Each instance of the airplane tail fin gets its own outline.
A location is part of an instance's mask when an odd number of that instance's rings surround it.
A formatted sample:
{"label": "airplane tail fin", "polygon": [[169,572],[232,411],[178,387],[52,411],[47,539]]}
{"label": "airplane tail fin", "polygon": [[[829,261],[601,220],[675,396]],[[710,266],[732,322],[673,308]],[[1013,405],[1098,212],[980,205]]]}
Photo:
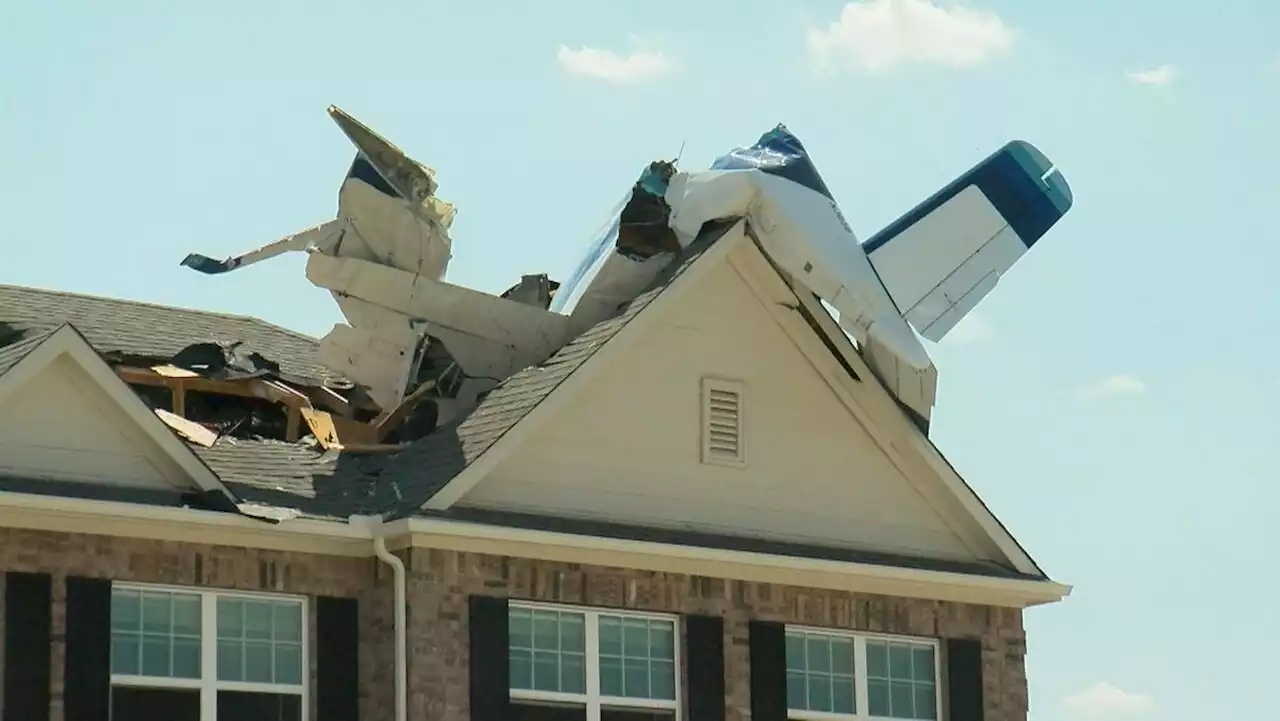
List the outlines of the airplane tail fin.
{"label": "airplane tail fin", "polygon": [[1038,149],[1026,142],[1014,140],[862,244],[873,266],[900,312],[922,336],[936,342],[942,338],[994,288],[999,278],[1069,210],[1074,199],[1065,178]]}

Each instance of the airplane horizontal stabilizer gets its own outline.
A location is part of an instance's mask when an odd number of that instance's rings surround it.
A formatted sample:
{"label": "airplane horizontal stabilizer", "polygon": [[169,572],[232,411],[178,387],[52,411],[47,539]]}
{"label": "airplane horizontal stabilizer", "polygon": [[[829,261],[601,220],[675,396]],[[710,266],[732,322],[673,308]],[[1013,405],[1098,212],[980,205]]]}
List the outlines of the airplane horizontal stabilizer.
{"label": "airplane horizontal stabilizer", "polygon": [[277,256],[287,252],[304,250],[313,245],[326,250],[331,241],[336,239],[340,228],[337,220],[331,220],[284,237],[263,247],[219,261],[204,255],[195,253],[187,255],[180,264],[204,274],[221,274]]}
{"label": "airplane horizontal stabilizer", "polygon": [[901,313],[922,336],[936,342],[942,338],[994,288],[998,279],[1070,209],[1074,198],[1064,177],[1035,146],[1014,140],[867,241],[863,246],[876,272]]}

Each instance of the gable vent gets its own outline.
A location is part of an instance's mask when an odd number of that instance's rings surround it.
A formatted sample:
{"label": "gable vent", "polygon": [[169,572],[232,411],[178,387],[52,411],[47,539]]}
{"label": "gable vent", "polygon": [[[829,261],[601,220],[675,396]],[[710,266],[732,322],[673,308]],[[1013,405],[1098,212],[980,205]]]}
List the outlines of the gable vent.
{"label": "gable vent", "polygon": [[706,463],[730,465],[741,465],[744,461],[743,436],[743,391],[741,383],[714,379],[704,379],[702,386],[702,416],[703,426],[702,461]]}

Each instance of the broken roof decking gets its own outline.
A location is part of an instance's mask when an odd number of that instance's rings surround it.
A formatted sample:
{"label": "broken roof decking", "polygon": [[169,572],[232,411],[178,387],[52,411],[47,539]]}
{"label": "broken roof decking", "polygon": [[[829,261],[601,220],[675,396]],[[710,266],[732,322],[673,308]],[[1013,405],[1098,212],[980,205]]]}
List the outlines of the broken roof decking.
{"label": "broken roof decking", "polygon": [[281,372],[318,385],[326,379],[342,379],[341,375],[322,367],[317,358],[318,340],[251,317],[184,309],[124,300],[0,284],[0,328],[7,326],[22,333],[25,340],[31,333],[50,331],[63,323],[73,324],[99,354],[162,358],[167,359],[191,344],[212,341],[243,341],[248,348],[280,364]]}

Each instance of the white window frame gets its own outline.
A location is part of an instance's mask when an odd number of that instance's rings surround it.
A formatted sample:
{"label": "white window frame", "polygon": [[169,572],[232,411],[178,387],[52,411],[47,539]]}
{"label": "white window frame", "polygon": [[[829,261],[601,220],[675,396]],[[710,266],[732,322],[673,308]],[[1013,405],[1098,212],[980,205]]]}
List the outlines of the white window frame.
{"label": "white window frame", "polygon": [[[309,719],[310,673],[309,605],[306,596],[225,589],[124,582],[112,582],[112,592],[118,589],[173,593],[199,596],[201,600],[201,677],[195,679],[118,674],[111,672],[110,685],[143,688],[200,690],[201,721],[217,721],[217,692],[223,690],[300,696],[300,719]],[[217,677],[217,602],[218,598],[299,602],[301,606],[301,681],[300,685],[267,683],[220,681]]]}
{"label": "white window frame", "polygon": [[787,718],[793,721],[904,721],[893,717],[873,716],[869,713],[866,641],[883,641],[931,647],[934,653],[935,721],[942,721],[946,718],[942,705],[941,654],[940,643],[935,638],[867,632],[788,624],[784,627],[784,633],[795,632],[853,640],[854,666],[855,714],[813,711],[790,708],[788,699]]}
{"label": "white window frame", "polygon": [[[512,601],[509,605],[510,609],[538,611],[554,611],[579,614],[584,617],[584,651],[585,693],[581,694],[509,688],[511,701],[527,701],[582,706],[586,708],[585,721],[600,721],[602,707],[636,710],[672,711],[675,721],[682,719],[683,675],[682,668],[681,619],[677,615],[595,607],[588,607],[534,602]],[[667,621],[673,624],[673,681],[674,699],[651,699],[600,695],[598,623],[600,616]]]}

